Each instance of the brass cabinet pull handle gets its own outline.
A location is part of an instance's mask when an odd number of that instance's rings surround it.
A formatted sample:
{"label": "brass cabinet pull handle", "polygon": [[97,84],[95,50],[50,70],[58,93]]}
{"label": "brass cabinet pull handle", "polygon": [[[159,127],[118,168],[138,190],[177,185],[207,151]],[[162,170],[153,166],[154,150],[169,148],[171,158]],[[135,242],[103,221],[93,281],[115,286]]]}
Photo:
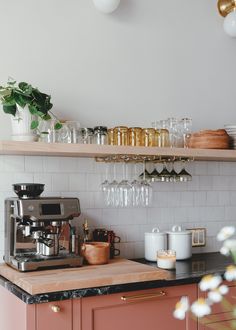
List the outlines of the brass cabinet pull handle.
{"label": "brass cabinet pull handle", "polygon": [[51,310],[55,313],[59,313],[61,310],[62,309],[58,306],[56,305],[52,305],[54,306],[51,306]]}
{"label": "brass cabinet pull handle", "polygon": [[121,299],[123,301],[128,301],[126,302],[132,301],[130,302],[135,301],[148,300],[154,298],[166,296],[166,292],[162,291],[161,291],[157,293],[151,293],[129,296],[122,296]]}

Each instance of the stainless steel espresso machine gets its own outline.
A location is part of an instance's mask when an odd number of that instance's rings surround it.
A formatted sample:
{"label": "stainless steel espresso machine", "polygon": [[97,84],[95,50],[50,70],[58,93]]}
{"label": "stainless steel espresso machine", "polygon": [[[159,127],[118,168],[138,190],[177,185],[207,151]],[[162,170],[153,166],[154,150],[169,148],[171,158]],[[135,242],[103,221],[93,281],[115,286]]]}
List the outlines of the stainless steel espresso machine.
{"label": "stainless steel espresso machine", "polygon": [[40,194],[44,191],[44,184],[16,184],[12,186],[19,197],[5,199],[5,251],[4,260],[10,266],[20,271],[29,271],[48,268],[65,267],[73,267],[82,266],[83,259],[78,253],[76,248],[75,232],[69,221],[80,215],[80,207],[79,200],[75,198],[48,197],[40,198]]}

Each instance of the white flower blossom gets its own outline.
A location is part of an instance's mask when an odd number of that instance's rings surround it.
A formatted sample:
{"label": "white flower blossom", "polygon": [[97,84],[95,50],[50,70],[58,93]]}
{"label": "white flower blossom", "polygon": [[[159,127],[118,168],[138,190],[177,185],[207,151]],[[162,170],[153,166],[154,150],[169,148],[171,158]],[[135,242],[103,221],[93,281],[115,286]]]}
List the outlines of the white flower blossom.
{"label": "white flower blossom", "polygon": [[236,280],[236,266],[232,265],[231,265],[227,267],[226,270],[225,274],[224,275],[225,279],[230,282]]}
{"label": "white flower blossom", "polygon": [[207,302],[204,298],[200,298],[192,304],[191,309],[192,312],[195,316],[200,318],[210,314],[211,312],[211,308]]}
{"label": "white flower blossom", "polygon": [[220,252],[222,255],[229,256],[230,255],[230,251],[227,247],[223,246],[222,246],[220,250]]}
{"label": "white flower blossom", "polygon": [[217,303],[221,302],[223,298],[223,295],[227,294],[229,290],[227,286],[225,285],[221,285],[219,288],[212,290],[208,293],[208,300],[209,298],[210,302]]}
{"label": "white flower blossom", "polygon": [[236,251],[236,239],[228,239],[224,242],[223,247],[229,250],[230,251]]}
{"label": "white flower blossom", "polygon": [[189,301],[188,297],[185,296],[181,298],[179,302],[177,302],[174,313],[173,312],[174,317],[180,320],[184,320],[186,315],[186,313],[189,309]]}
{"label": "white flower blossom", "polygon": [[235,234],[235,227],[231,226],[225,226],[227,227],[223,227],[220,231],[217,236],[217,240],[219,241],[223,241],[227,239]]}
{"label": "white flower blossom", "polygon": [[221,276],[217,275],[207,275],[205,276],[204,276],[199,284],[200,290],[202,291],[213,290],[215,289],[221,284],[222,280]]}

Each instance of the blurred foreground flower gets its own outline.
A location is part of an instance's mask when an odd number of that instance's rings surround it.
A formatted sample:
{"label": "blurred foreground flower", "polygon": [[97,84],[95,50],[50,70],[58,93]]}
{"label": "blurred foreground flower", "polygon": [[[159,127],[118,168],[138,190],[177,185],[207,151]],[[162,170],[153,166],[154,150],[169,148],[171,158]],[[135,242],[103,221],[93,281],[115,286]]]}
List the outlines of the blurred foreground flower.
{"label": "blurred foreground flower", "polygon": [[208,298],[210,301],[210,302],[214,303],[218,303],[222,301],[224,295],[226,295],[228,293],[229,289],[226,285],[221,285],[220,287],[213,290],[208,293]]}
{"label": "blurred foreground flower", "polygon": [[204,276],[199,284],[200,290],[202,291],[213,290],[215,289],[221,284],[222,280],[221,276],[217,275],[207,275],[205,276]]}
{"label": "blurred foreground flower", "polygon": [[180,320],[184,320],[186,316],[187,311],[188,311],[190,306],[189,305],[189,301],[188,297],[184,296],[179,300],[181,301],[177,302],[174,313],[173,312],[174,317]]}
{"label": "blurred foreground flower", "polygon": [[[230,328],[226,327],[223,329],[236,329],[236,306],[231,306],[230,302],[225,299],[223,300],[224,297],[229,291],[228,285],[222,284],[222,277],[219,275],[207,275],[202,278],[199,284],[200,291],[207,292],[207,298],[200,298],[192,303],[191,307],[189,307],[189,302],[187,297],[182,297],[180,301],[176,305],[174,313],[173,313],[175,318],[182,320],[186,317],[186,313],[191,310],[192,315],[199,318],[199,323],[201,318],[205,317],[211,313],[211,306],[217,303],[222,303],[222,306],[230,306],[233,308],[232,315],[232,320],[230,326]],[[223,245],[220,250],[221,254],[228,256],[230,255],[233,259],[234,264],[236,264],[236,239],[228,239],[236,233],[235,227],[231,226],[228,226],[221,229],[221,230],[217,236],[217,240],[223,242]],[[226,268],[224,276],[225,279],[230,282],[232,281],[236,281],[236,265],[231,265]],[[204,329],[209,326],[204,323],[204,320],[200,321],[204,324]],[[219,325],[220,328],[220,322]]]}
{"label": "blurred foreground flower", "polygon": [[236,266],[232,265],[231,265],[227,267],[226,270],[225,274],[224,275],[225,279],[230,282],[236,280]]}
{"label": "blurred foreground flower", "polygon": [[200,318],[210,314],[211,313],[211,309],[206,299],[202,298],[200,298],[192,304],[191,309],[192,313],[197,317],[201,317]]}
{"label": "blurred foreground flower", "polygon": [[217,240],[219,241],[223,241],[229,238],[235,234],[235,227],[231,226],[225,226],[227,227],[223,227],[220,231],[217,236]]}

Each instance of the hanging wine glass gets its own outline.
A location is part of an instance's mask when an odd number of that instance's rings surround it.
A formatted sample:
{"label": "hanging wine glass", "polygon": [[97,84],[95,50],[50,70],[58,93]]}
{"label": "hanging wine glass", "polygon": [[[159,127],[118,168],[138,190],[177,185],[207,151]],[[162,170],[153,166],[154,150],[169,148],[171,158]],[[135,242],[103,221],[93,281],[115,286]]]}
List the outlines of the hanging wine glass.
{"label": "hanging wine glass", "polygon": [[159,175],[161,183],[162,182],[170,182],[170,172],[168,171],[166,161],[165,161],[163,165],[163,168]]}
{"label": "hanging wine glass", "polygon": [[131,183],[132,195],[132,204],[135,208],[135,206],[139,206],[140,204],[141,189],[141,185],[140,181],[136,179],[137,175],[137,165],[135,162],[134,171],[134,179]]}
{"label": "hanging wine glass", "polygon": [[143,177],[140,184],[141,184],[141,192],[140,197],[141,205],[145,207],[150,206],[152,202],[152,187],[149,183],[149,180],[146,179],[146,172],[149,174],[146,170],[146,163],[144,160],[143,165]]}
{"label": "hanging wine glass", "polygon": [[119,206],[122,207],[127,207],[131,206],[132,202],[132,197],[131,199],[132,193],[132,187],[127,178],[127,158],[123,163],[123,177],[122,181],[118,184],[117,188],[119,199]]}
{"label": "hanging wine glass", "polygon": [[186,171],[185,167],[186,161],[184,160],[182,160],[183,166],[182,170],[180,171],[178,175],[180,183],[181,182],[185,182],[192,181],[192,175]]}
{"label": "hanging wine glass", "polygon": [[109,165],[110,164],[106,163],[105,176],[105,180],[101,183],[100,188],[101,192],[102,191],[104,195],[104,202],[106,206],[109,206],[110,204],[110,184],[108,180],[108,175]]}

